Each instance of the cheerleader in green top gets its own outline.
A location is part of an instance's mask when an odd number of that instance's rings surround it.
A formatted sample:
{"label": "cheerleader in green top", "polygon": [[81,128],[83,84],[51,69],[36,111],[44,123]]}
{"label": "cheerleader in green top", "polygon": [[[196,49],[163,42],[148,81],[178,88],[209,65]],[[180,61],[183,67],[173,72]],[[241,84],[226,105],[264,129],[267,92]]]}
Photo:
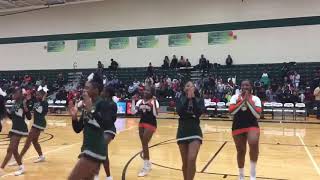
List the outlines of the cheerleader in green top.
{"label": "cheerleader in green top", "polygon": [[[104,87],[103,91],[102,91],[101,95],[104,99],[106,103],[107,107],[107,111],[108,117],[109,118],[106,122],[107,126],[106,125],[107,129],[104,129],[104,136],[106,145],[107,153],[106,161],[103,164],[106,175],[106,180],[111,180],[113,179],[111,175],[110,168],[110,163],[108,155],[108,146],[113,139],[115,138],[116,132],[115,122],[117,118],[117,105],[113,100],[113,96],[115,95],[114,90],[112,87]],[[98,175],[96,175],[96,176],[98,180]]]}
{"label": "cheerleader in green top", "polygon": [[105,161],[107,156],[106,151],[106,145],[104,137],[104,130],[108,129],[108,125],[107,121],[111,118],[108,117],[107,110],[108,107],[106,103],[100,95],[103,88],[103,80],[99,75],[95,74],[91,74],[88,78],[88,80],[85,85],[83,96],[83,105],[84,107],[80,118],[77,117],[78,109],[71,100],[69,103],[69,111],[72,116],[72,125],[75,132],[79,133],[83,130],[83,142],[80,155],[79,156],[79,160],[69,176],[68,180],[93,179],[96,174],[98,174],[99,166]]}
{"label": "cheerleader in green top", "polygon": [[19,166],[19,169],[15,173],[16,176],[23,174],[25,171],[24,167],[22,164],[20,156],[18,152],[18,149],[19,143],[22,137],[28,135],[28,128],[26,123],[25,122],[25,118],[26,116],[29,121],[31,118],[31,114],[28,108],[26,103],[28,99],[32,99],[30,94],[25,98],[24,98],[22,93],[22,89],[19,88],[14,90],[13,94],[13,98],[15,101],[14,105],[9,109],[7,111],[7,115],[12,121],[12,128],[9,133],[10,141],[7,151],[7,153],[3,162],[0,169],[0,176],[4,174],[4,169],[7,164],[13,155],[16,161]]}
{"label": "cheerleader in green top", "polygon": [[176,106],[176,110],[180,117],[179,120],[179,124],[177,134],[177,142],[179,146],[181,156],[183,165],[182,168],[183,172],[184,180],[193,180],[195,175],[196,167],[196,161],[199,150],[202,143],[202,131],[200,127],[200,115],[204,112],[205,108],[203,99],[199,97],[198,93],[196,92],[194,84],[190,81],[185,85],[183,94],[177,99]]}
{"label": "cheerleader in green top", "polygon": [[39,137],[42,130],[43,131],[46,127],[46,121],[45,117],[48,111],[48,104],[46,100],[45,101],[46,92],[42,90],[36,92],[36,98],[37,102],[35,102],[33,106],[34,118],[34,122],[31,129],[25,144],[20,154],[21,160],[29,148],[31,144],[32,143],[39,156],[33,163],[37,163],[45,161],[45,158],[42,152],[41,147],[38,141],[39,141]]}

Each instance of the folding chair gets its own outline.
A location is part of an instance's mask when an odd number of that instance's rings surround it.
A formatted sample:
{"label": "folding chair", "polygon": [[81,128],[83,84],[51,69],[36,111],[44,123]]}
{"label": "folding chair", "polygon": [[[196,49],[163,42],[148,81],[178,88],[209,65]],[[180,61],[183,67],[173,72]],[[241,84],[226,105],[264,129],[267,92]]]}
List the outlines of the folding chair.
{"label": "folding chair", "polygon": [[272,116],[272,120],[274,118],[273,107],[271,102],[265,102],[263,105],[263,114],[271,114]]}
{"label": "folding chair", "polygon": [[216,110],[219,115],[219,112],[221,112],[221,115],[227,113],[229,111],[228,107],[227,107],[225,102],[219,102],[218,101]]}
{"label": "folding chair", "polygon": [[305,104],[303,103],[296,103],[295,106],[295,112],[294,119],[296,120],[298,115],[302,115],[304,118],[304,120],[306,120],[307,114],[307,109]]}
{"label": "folding chair", "polygon": [[282,106],[284,107],[283,110],[283,115],[284,119],[283,117],[284,121],[286,119],[286,115],[289,114],[291,115],[292,113],[292,120],[294,120],[294,104],[292,103],[286,103]]}
{"label": "folding chair", "polygon": [[206,105],[206,109],[208,113],[209,116],[213,116],[217,114],[216,113],[217,103],[215,102],[208,102]]}
{"label": "folding chair", "polygon": [[274,117],[275,117],[279,112],[281,116],[281,120],[283,120],[284,116],[283,118],[283,104],[282,103],[278,103],[274,102],[273,104],[272,102],[272,105]]}

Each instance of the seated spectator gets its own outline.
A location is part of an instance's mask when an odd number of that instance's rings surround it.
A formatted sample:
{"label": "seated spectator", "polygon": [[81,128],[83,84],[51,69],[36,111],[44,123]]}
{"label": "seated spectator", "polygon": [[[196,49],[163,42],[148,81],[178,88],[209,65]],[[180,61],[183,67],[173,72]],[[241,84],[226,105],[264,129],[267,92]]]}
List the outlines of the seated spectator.
{"label": "seated spectator", "polygon": [[300,102],[299,99],[298,92],[297,91],[293,91],[293,93],[291,94],[288,102],[291,103],[295,104],[296,103]]}
{"label": "seated spectator", "polygon": [[151,62],[149,62],[149,66],[147,68],[147,75],[148,77],[152,77],[154,74],[154,67],[153,67]]}
{"label": "seated spectator", "polygon": [[189,59],[186,59],[186,67],[191,67],[191,62],[190,64]]}
{"label": "seated spectator", "polygon": [[231,55],[228,55],[227,59],[226,60],[226,64],[227,66],[231,66],[233,63],[233,58],[232,60]]}
{"label": "seated spectator", "polygon": [[133,82],[133,86],[136,88],[138,88],[140,85],[141,84],[140,81],[139,82],[136,78]]}
{"label": "seated spectator", "polygon": [[293,84],[295,88],[298,88],[300,83],[300,74],[298,74],[295,70],[294,73],[294,77]]}
{"label": "seated spectator", "polygon": [[269,88],[266,92],[266,97],[268,102],[277,102],[277,96],[275,92],[272,88]]}
{"label": "seated spectator", "polygon": [[186,67],[186,61],[182,55],[178,63],[178,68],[182,67]]}
{"label": "seated spectator", "polygon": [[227,94],[225,96],[225,101],[226,103],[230,102],[230,100],[232,96],[231,92],[227,92]]}
{"label": "seated spectator", "polygon": [[169,56],[165,56],[165,60],[164,58],[162,68],[165,69],[169,69],[170,65],[170,61],[168,57]]}
{"label": "seated spectator", "polygon": [[114,62],[114,59],[111,59],[111,66],[110,64],[109,69],[113,70],[117,70],[119,65],[118,64],[115,60]]}
{"label": "seated spectator", "polygon": [[56,95],[56,100],[67,100],[67,96],[68,96],[67,92],[66,92],[64,87],[61,87],[57,94]]}
{"label": "seated spectator", "polygon": [[299,95],[299,102],[301,103],[305,103],[305,95],[302,91]]}
{"label": "seated spectator", "polygon": [[170,68],[177,68],[178,62],[178,58],[177,60],[176,55],[173,55],[173,57],[171,61]]}

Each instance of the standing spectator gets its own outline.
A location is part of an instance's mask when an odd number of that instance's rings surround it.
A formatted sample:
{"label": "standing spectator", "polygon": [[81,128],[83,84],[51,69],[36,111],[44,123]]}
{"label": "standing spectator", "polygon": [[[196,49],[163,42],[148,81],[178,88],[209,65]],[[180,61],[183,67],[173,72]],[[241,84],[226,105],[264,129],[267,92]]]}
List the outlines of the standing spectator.
{"label": "standing spectator", "polygon": [[317,108],[317,119],[320,120],[320,83],[318,86],[314,91],[315,100],[315,104]]}
{"label": "standing spectator", "polygon": [[108,67],[112,70],[117,70],[119,65],[116,61],[113,60],[115,59],[111,59],[111,65]]}
{"label": "standing spectator", "polygon": [[168,57],[169,56],[165,56],[165,59],[164,57],[162,68],[164,69],[168,69],[170,66],[170,61]]}
{"label": "standing spectator", "polygon": [[63,86],[64,82],[64,78],[62,73],[59,73],[57,78],[56,82],[58,86],[58,88],[61,88]]}
{"label": "standing spectator", "polygon": [[288,75],[288,73],[289,69],[287,64],[288,63],[284,62],[282,67],[281,70],[282,77],[284,77]]}
{"label": "standing spectator", "polygon": [[260,80],[263,84],[264,88],[268,88],[270,84],[270,81],[269,76],[267,72],[267,70],[264,70],[263,74],[262,75]]}
{"label": "standing spectator", "polygon": [[99,69],[103,69],[104,67],[104,66],[101,61],[98,61],[97,68]]}
{"label": "standing spectator", "polygon": [[149,65],[147,69],[147,75],[148,77],[152,77],[154,73],[154,69],[151,62],[149,62]]}
{"label": "standing spectator", "polygon": [[173,68],[177,68],[178,62],[178,58],[177,60],[176,55],[173,55],[173,59],[171,61],[170,67]]}
{"label": "standing spectator", "polygon": [[227,66],[231,66],[233,63],[233,58],[232,60],[231,55],[228,55],[226,60],[226,64]]}
{"label": "standing spectator", "polygon": [[101,61],[98,61],[97,68],[97,72],[101,77],[103,75],[104,71],[104,66]]}
{"label": "standing spectator", "polygon": [[202,54],[199,60],[199,66],[201,70],[202,68],[202,70],[206,68],[207,59],[205,58],[203,54]]}

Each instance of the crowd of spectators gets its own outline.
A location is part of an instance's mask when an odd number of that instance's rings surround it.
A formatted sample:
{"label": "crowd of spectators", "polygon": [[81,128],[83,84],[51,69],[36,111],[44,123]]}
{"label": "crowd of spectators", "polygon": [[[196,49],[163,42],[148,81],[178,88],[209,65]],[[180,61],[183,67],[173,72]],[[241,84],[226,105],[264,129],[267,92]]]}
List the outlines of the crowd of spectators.
{"label": "crowd of spectators", "polygon": [[[316,73],[313,80],[309,82],[302,82],[303,77],[286,63],[281,70],[282,77],[274,77],[269,73],[267,69],[263,71],[257,80],[253,82],[254,92],[263,102],[299,103],[305,103],[309,109],[317,106],[319,111],[320,109],[320,68]],[[158,74],[150,61],[146,71],[145,80],[141,82],[137,79],[133,79],[131,83],[127,84],[123,83],[116,75],[105,73],[104,65],[99,61],[97,67],[97,72],[103,76],[105,85],[116,89],[116,94],[119,98],[128,99],[142,92],[146,85],[150,85],[154,86],[156,95],[160,101],[166,98],[174,98],[181,94],[181,85],[184,79],[176,77],[169,77],[166,73]],[[13,76],[10,80],[2,79],[0,82],[0,86],[9,96],[15,87],[20,87],[29,92],[33,92],[37,90],[39,86],[45,87],[49,89],[49,94],[55,94],[55,100],[71,100],[75,98],[80,98],[86,79],[85,75],[82,77],[79,85],[75,88],[66,90],[66,80],[61,72],[54,82],[48,83],[47,77],[41,77],[35,78],[28,75],[21,77]],[[229,102],[232,95],[240,93],[239,80],[231,77],[224,78],[208,73],[209,74],[195,81],[195,85],[205,99],[210,99],[214,102]],[[181,56],[179,61],[174,54],[171,62],[168,56],[164,57],[162,68],[165,69],[170,68],[187,67],[191,66],[189,60]],[[199,59],[199,64],[194,68],[204,69],[211,67],[210,61],[206,59],[203,54]],[[110,70],[116,70],[119,64],[112,59],[111,60]],[[226,61],[232,64],[232,59],[229,55]],[[320,111],[318,112],[318,118],[320,118]]]}

